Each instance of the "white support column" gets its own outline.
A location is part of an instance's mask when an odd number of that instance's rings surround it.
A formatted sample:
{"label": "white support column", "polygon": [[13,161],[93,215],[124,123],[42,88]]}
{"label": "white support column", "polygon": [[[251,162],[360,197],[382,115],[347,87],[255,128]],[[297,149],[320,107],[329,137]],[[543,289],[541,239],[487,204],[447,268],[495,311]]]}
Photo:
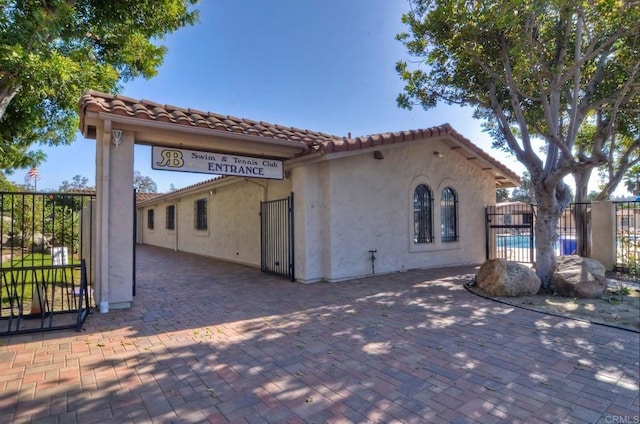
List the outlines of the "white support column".
{"label": "white support column", "polygon": [[94,283],[95,287],[95,297],[101,313],[107,313],[109,309],[109,279],[108,275],[109,263],[109,248],[108,225],[109,209],[108,211],[109,197],[109,171],[111,132],[111,121],[104,121],[104,127],[97,130],[96,145],[96,187],[97,191],[96,208],[96,270],[95,275],[96,279]]}
{"label": "white support column", "polygon": [[112,308],[126,308],[131,306],[133,286],[133,240],[132,235],[134,218],[133,185],[133,154],[134,138],[133,133],[123,132],[118,144],[114,141],[112,122],[106,119],[103,129],[97,133],[96,182],[97,193],[96,222],[96,266],[95,297],[101,313],[107,313]]}
{"label": "white support column", "polygon": [[[109,292],[109,307],[117,309],[130,307],[133,299],[133,274],[134,270],[133,255],[134,244],[133,239],[135,206],[133,196],[133,172],[134,136],[132,132],[123,131],[120,140],[116,143],[112,133],[112,142],[110,146],[109,177],[108,190],[109,194],[108,211],[108,252],[109,266],[108,270]],[[113,130],[118,130],[114,126]]]}
{"label": "white support column", "polygon": [[592,258],[597,260],[604,265],[605,268],[610,271],[614,269],[616,262],[617,251],[616,242],[616,228],[615,205],[609,201],[594,201],[591,206],[592,250]]}

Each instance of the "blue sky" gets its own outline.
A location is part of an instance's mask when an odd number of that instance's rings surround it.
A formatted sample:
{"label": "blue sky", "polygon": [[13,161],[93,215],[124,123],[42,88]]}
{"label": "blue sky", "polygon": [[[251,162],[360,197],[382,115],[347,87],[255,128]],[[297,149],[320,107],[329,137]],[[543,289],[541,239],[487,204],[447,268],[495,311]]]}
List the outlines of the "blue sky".
{"label": "blue sky", "polygon": [[[182,29],[162,40],[169,50],[157,77],[150,80],[139,79],[125,84],[121,93],[129,97],[313,130],[339,135],[360,135],[429,127],[449,123],[460,133],[520,174],[524,168],[512,157],[491,148],[491,139],[481,131],[480,122],[472,119],[470,109],[443,105],[427,111],[420,108],[409,111],[397,108],[395,98],[402,89],[402,82],[395,71],[395,62],[408,58],[403,46],[395,40],[395,35],[404,30],[400,17],[410,7],[405,0],[242,0],[209,0],[200,5],[200,23]],[[39,167],[41,178],[37,187],[57,189],[63,180],[71,180],[77,174],[88,177],[92,186],[95,180],[95,142],[79,135],[73,145],[46,149],[48,160]],[[134,168],[153,179],[161,192],[169,191],[170,183],[179,188],[207,179],[211,176],[151,170],[150,146],[136,146]],[[23,184],[26,170],[18,170],[8,178]]]}

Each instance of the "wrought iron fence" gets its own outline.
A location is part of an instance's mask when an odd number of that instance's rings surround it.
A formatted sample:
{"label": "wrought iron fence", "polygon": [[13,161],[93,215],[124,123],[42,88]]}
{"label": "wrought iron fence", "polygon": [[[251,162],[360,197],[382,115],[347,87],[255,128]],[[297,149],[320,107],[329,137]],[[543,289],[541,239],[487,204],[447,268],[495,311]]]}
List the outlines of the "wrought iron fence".
{"label": "wrought iron fence", "polygon": [[[485,208],[487,234],[486,245],[487,259],[498,258],[521,262],[533,263],[535,259],[535,238],[534,231],[537,214],[537,206],[520,202],[508,202]],[[563,255],[578,254],[584,256],[590,256],[591,242],[590,203],[572,203],[563,213],[559,219],[556,231],[558,238],[555,248],[556,254]]]}
{"label": "wrought iron fence", "polygon": [[591,256],[591,203],[571,203],[563,212],[558,222],[557,228],[558,240],[556,248],[556,253],[560,255],[568,255],[575,254],[586,257]]}
{"label": "wrought iron fence", "polygon": [[501,258],[521,262],[534,262],[534,242],[535,206],[520,202],[509,202],[485,208],[486,232],[486,259]]}
{"label": "wrought iron fence", "polygon": [[0,192],[0,234],[2,238],[0,244],[0,334],[22,333],[58,329],[81,328],[93,302],[92,290],[87,271],[91,258],[92,211],[94,194],[61,193]]}
{"label": "wrought iron fence", "polygon": [[614,202],[615,208],[616,232],[616,271],[636,280],[640,278],[640,201],[627,201],[623,202]]}

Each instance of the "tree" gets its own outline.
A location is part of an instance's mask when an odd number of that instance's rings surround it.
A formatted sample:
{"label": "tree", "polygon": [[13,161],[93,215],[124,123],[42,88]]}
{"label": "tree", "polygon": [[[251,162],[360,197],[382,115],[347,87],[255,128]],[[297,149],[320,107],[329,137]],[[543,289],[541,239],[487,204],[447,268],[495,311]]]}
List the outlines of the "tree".
{"label": "tree", "polygon": [[[607,200],[622,181],[626,173],[640,162],[640,96],[636,96],[617,113],[613,134],[605,141],[603,150],[607,156],[607,162],[597,170],[603,184],[599,187],[600,191],[595,200]],[[576,201],[581,203],[583,196],[587,193],[588,177],[576,175]],[[588,135],[579,139],[578,146],[582,148],[582,144],[588,144],[593,137]],[[588,133],[595,130],[594,126],[587,126],[582,130]]]}
{"label": "tree", "polygon": [[4,173],[0,171],[0,192],[8,192],[17,191],[18,187],[7,179]]}
{"label": "tree", "polygon": [[525,171],[521,178],[522,183],[520,187],[513,189],[511,195],[511,201],[518,201],[530,204],[535,204],[535,196],[531,182],[529,174]]}
{"label": "tree", "polygon": [[140,193],[157,193],[157,185],[151,178],[147,176],[143,176],[139,171],[135,171],[133,179],[133,186],[136,191]]}
{"label": "tree", "polygon": [[89,186],[88,185],[89,178],[79,175],[75,175],[71,182],[64,180],[60,186],[59,191],[65,192],[72,191],[92,189],[94,188]]}
{"label": "tree", "polygon": [[500,189],[496,189],[496,202],[499,203],[506,202],[509,200],[509,196],[510,194],[508,190],[503,188],[498,188]]}
{"label": "tree", "polygon": [[[640,57],[637,53],[640,44],[640,9],[632,2],[569,0],[550,2],[541,0],[504,2],[484,0],[463,4],[453,0],[411,0],[412,10],[402,17],[411,32],[398,34],[398,38],[425,68],[410,69],[406,62],[399,62],[396,68],[406,84],[397,101],[401,107],[410,108],[416,104],[429,109],[441,101],[451,104],[474,106],[474,116],[484,120],[485,129],[493,136],[495,146],[512,152],[529,172],[538,206],[535,234],[536,246],[536,271],[545,289],[549,288],[555,262],[556,227],[562,212],[573,199],[563,177],[602,166],[607,159],[603,144],[613,135],[620,111],[636,100],[640,89]],[[595,125],[591,141],[576,148],[578,135],[585,124]]]}
{"label": "tree", "polygon": [[624,177],[624,184],[627,191],[631,193],[635,196],[640,196],[640,166],[637,165],[630,168]]}
{"label": "tree", "polygon": [[587,202],[591,202],[597,200],[598,200],[599,193],[596,191],[590,191],[587,197]]}
{"label": "tree", "polygon": [[190,9],[199,0],[159,0],[148,2],[125,0],[117,2],[86,0],[44,1],[0,0],[0,169],[7,171],[38,165],[45,157],[41,150],[28,148],[34,144],[51,145],[69,144],[78,128],[77,101],[88,88],[109,92],[117,92],[119,81],[126,81],[139,76],[149,78],[155,75],[167,48],[155,44],[167,34],[196,21],[198,12]]}

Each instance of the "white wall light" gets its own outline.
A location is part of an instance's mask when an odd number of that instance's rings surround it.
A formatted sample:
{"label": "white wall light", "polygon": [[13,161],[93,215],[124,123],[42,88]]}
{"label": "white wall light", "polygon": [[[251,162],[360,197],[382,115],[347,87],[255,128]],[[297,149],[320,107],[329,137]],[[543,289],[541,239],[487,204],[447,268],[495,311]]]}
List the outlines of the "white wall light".
{"label": "white wall light", "polygon": [[114,129],[113,131],[112,129],[112,141],[116,148],[118,147],[121,141],[122,137],[123,131],[118,129]]}

